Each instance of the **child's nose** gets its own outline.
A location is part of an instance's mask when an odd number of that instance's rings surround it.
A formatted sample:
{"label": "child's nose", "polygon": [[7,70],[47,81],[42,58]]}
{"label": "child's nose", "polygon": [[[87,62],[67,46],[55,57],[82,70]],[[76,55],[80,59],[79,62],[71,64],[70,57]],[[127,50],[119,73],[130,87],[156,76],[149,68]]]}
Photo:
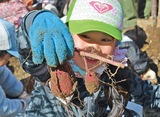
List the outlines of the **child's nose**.
{"label": "child's nose", "polygon": [[100,48],[98,44],[91,44],[91,47],[95,49],[96,51],[100,51]]}

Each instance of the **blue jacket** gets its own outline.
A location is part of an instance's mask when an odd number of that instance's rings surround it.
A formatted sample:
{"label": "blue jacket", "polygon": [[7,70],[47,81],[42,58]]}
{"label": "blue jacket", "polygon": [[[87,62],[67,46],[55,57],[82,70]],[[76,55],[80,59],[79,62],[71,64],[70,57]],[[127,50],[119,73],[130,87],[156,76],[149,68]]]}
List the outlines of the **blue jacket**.
{"label": "blue jacket", "polygon": [[9,69],[5,66],[1,66],[0,69],[0,117],[2,116],[3,117],[13,117],[18,114],[18,113],[22,111],[22,102],[18,99],[10,99],[6,97],[6,93],[9,96],[14,98],[15,97],[19,96],[23,90],[23,86],[21,82],[18,80],[16,78]]}

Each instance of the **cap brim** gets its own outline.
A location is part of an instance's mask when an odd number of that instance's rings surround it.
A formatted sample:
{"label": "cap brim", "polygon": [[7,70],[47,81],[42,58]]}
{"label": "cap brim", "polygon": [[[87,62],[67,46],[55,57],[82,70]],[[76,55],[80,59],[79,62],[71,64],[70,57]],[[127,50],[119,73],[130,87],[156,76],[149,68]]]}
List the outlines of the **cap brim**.
{"label": "cap brim", "polygon": [[75,20],[67,22],[69,23],[69,28],[71,33],[75,34],[79,34],[90,31],[98,31],[103,32],[109,35],[110,35],[116,39],[120,41],[122,40],[122,32],[116,28],[110,25],[108,25],[105,23],[92,20]]}
{"label": "cap brim", "polygon": [[8,53],[16,57],[17,58],[19,58],[19,54],[18,51],[8,50],[7,51]]}

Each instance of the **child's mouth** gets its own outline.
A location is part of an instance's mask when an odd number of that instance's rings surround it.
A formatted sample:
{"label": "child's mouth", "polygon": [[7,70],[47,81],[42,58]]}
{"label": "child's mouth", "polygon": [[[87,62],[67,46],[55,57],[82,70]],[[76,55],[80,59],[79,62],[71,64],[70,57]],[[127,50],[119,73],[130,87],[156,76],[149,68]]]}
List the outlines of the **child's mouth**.
{"label": "child's mouth", "polygon": [[[103,62],[102,62],[99,60],[93,57],[85,56],[83,56],[84,61],[86,68],[86,70],[90,70],[91,71],[98,68],[99,67],[100,67]],[[94,53],[93,56],[95,55]]]}
{"label": "child's mouth", "polygon": [[118,67],[124,68],[124,65],[121,63],[111,60],[100,55],[94,53],[93,55],[93,53],[89,53],[84,51],[81,51],[79,52],[81,56],[83,56],[86,62],[87,65],[88,63],[91,64],[92,62],[92,65],[97,65],[98,63],[102,64],[100,63],[106,63],[111,64]]}
{"label": "child's mouth", "polygon": [[85,57],[85,58],[88,64],[89,63],[97,63],[99,60],[89,57]]}

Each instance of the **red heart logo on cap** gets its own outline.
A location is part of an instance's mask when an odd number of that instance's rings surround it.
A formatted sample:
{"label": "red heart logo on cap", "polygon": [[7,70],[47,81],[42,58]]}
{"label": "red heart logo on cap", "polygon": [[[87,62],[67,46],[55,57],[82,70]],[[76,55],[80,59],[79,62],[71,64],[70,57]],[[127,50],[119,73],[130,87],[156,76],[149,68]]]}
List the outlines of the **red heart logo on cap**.
{"label": "red heart logo on cap", "polygon": [[112,9],[114,8],[110,5],[110,4],[98,2],[99,1],[91,1],[90,4],[91,5],[101,14],[107,12]]}

